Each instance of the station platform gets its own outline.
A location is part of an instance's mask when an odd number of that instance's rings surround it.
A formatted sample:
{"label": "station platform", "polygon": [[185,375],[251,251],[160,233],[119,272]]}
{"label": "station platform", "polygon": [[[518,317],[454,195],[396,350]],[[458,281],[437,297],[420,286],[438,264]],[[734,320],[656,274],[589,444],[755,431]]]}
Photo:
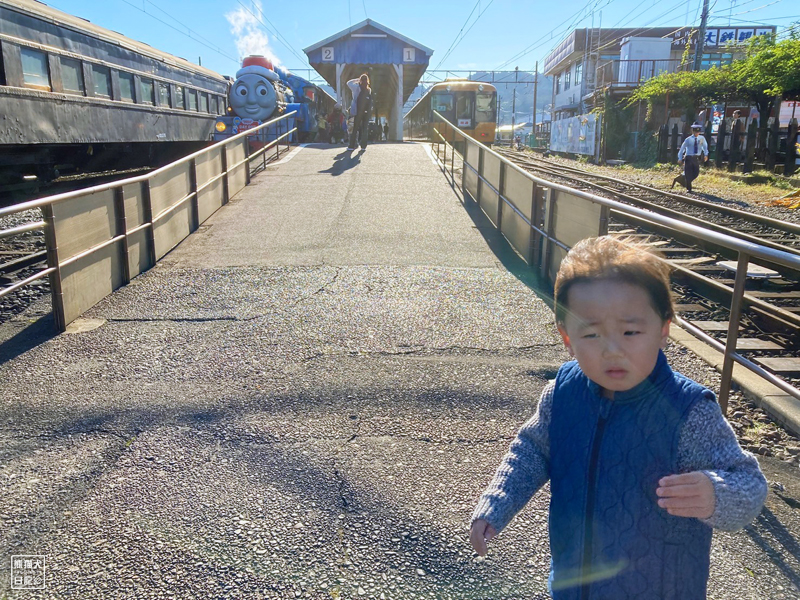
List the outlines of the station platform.
{"label": "station platform", "polygon": [[[545,598],[549,561],[547,530],[548,491],[543,489],[492,544],[488,559],[478,559],[469,546],[467,519],[520,425],[532,415],[542,387],[567,357],[558,338],[550,309],[523,264],[477,209],[441,173],[424,144],[377,144],[362,153],[328,145],[303,146],[253,179],[253,183],[149,271],[96,305],[64,334],[55,336],[30,313],[0,327],[0,451],[3,457],[0,514],[5,554],[44,555],[47,561],[47,591],[40,597],[10,589],[9,576],[0,577],[0,591],[10,598],[383,598],[492,599]],[[745,532],[715,534],[709,598],[792,598],[800,585],[800,519],[794,510],[771,494],[764,512]],[[780,478],[783,465],[774,461],[768,479]]]}

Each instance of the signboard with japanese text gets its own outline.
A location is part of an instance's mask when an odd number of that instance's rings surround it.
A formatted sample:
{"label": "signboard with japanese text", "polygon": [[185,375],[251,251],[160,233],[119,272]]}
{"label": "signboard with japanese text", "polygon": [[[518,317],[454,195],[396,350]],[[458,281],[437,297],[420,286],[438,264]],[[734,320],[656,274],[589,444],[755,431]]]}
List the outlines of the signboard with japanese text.
{"label": "signboard with japanese text", "polygon": [[[704,43],[704,47],[709,48],[721,47],[730,44],[741,44],[756,36],[774,34],[776,30],[775,26],[761,27],[750,26],[752,27],[711,27],[706,29]],[[698,30],[682,28],[667,36],[672,38],[672,46],[684,46],[688,42],[690,46],[696,45]]]}

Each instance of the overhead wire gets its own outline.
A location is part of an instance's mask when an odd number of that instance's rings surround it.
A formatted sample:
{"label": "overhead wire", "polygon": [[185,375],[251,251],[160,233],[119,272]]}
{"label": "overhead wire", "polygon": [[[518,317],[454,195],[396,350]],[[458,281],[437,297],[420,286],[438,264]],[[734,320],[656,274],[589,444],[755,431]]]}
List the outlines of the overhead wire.
{"label": "overhead wire", "polygon": [[[307,58],[298,53],[294,48],[279,32],[278,28],[268,19],[259,5],[253,4],[258,8],[261,18],[257,15],[240,0],[236,0],[240,5],[258,21],[264,30],[275,38],[297,58],[303,63],[308,64]],[[265,19],[272,27],[271,31],[264,22]]]}
{"label": "overhead wire", "polygon": [[459,32],[450,47],[446,53],[437,65],[437,69],[444,62],[471,30],[493,3],[495,0],[491,0],[481,11],[467,30],[463,35],[460,35],[475,10],[480,5],[480,0],[478,1]]}
{"label": "overhead wire", "polygon": [[[201,36],[189,28],[184,26],[189,33],[178,28],[150,13],[144,9],[126,0],[121,0],[122,2],[147,15],[170,28],[187,37],[207,48],[217,53],[226,58],[238,63],[238,59],[234,58],[227,54],[217,47],[212,46],[189,34],[193,33],[201,37]],[[177,22],[179,21],[161,9],[158,9]]]}

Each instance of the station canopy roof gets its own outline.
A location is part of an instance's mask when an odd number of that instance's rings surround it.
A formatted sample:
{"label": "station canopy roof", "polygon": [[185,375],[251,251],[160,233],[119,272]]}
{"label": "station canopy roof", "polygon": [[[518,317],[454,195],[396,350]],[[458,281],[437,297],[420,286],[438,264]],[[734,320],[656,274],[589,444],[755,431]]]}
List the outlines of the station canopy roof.
{"label": "station canopy roof", "polygon": [[343,75],[346,80],[355,78],[364,73],[369,74],[372,87],[380,97],[381,91],[394,87],[391,80],[393,70],[388,65],[403,65],[403,102],[407,101],[427,68],[433,50],[422,45],[370,19],[365,20],[304,49],[310,64],[333,88],[337,90],[336,73],[336,64],[346,64]]}

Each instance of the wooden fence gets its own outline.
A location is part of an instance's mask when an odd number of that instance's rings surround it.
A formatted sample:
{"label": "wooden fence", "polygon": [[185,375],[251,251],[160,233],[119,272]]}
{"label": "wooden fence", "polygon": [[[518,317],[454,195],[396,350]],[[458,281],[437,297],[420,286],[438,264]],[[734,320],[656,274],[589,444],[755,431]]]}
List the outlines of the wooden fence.
{"label": "wooden fence", "polygon": [[[782,165],[782,173],[788,177],[796,172],[798,120],[793,118],[786,133],[781,130],[776,118],[767,127],[759,129],[757,120],[753,119],[747,128],[744,119],[737,119],[732,121],[724,120],[720,122],[718,131],[712,134],[712,125],[710,121],[705,124],[705,137],[709,144],[712,160],[717,168],[732,171],[740,170],[745,173],[752,172],[757,164],[774,173],[776,165]],[[676,123],[670,132],[667,125],[662,125],[658,133],[658,161],[676,163],[679,150],[684,138],[691,132],[681,132]]]}

